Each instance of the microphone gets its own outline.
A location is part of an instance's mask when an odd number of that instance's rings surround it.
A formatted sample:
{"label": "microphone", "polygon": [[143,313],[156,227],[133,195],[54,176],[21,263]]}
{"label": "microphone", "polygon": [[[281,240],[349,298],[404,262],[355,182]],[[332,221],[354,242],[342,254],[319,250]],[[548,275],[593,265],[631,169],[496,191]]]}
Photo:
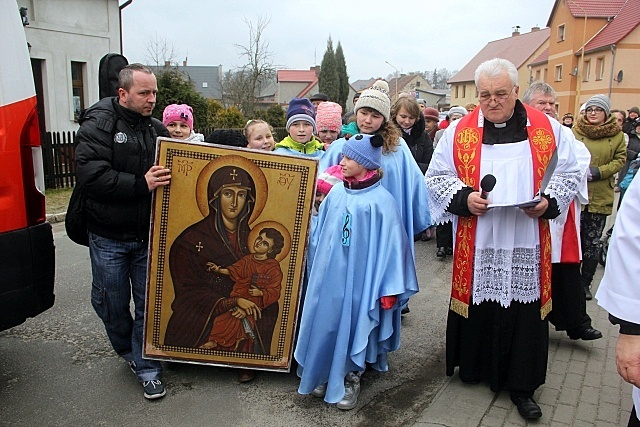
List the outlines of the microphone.
{"label": "microphone", "polygon": [[486,174],[482,179],[480,183],[481,191],[481,198],[483,199],[487,199],[488,195],[493,189],[495,187],[496,181],[496,177],[491,174]]}

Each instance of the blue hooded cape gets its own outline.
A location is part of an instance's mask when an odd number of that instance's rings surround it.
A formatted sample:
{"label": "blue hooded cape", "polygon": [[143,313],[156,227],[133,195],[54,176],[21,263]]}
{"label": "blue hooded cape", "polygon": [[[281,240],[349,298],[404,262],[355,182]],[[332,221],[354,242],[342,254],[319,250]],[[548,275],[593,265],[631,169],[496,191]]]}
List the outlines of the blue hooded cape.
{"label": "blue hooded cape", "polygon": [[[410,244],[402,224],[396,202],[389,192],[379,182],[370,187],[358,190],[347,189],[342,185],[335,185],[321,205],[312,234],[308,259],[310,263],[309,280],[305,298],[295,356],[299,364],[298,373],[301,379],[298,393],[309,394],[319,385],[328,383],[325,401],[335,404],[345,396],[344,379],[348,372],[364,370],[367,361],[375,370],[387,371],[387,353],[397,349],[400,343],[400,307],[419,289]],[[380,305],[380,297],[398,295],[398,302],[389,310],[383,310]],[[350,214],[349,223],[345,227],[345,213]],[[348,230],[348,246],[342,244]]]}

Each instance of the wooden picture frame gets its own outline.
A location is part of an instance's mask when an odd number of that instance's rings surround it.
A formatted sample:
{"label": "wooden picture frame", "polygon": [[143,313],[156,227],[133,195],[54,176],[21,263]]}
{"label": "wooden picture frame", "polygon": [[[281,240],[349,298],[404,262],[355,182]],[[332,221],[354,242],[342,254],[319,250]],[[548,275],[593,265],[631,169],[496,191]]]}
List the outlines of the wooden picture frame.
{"label": "wooden picture frame", "polygon": [[304,271],[304,259],[315,191],[318,163],[315,159],[275,154],[270,152],[158,138],[156,163],[171,169],[171,185],[157,189],[153,198],[150,239],[143,357],[153,359],[288,372],[290,368]]}

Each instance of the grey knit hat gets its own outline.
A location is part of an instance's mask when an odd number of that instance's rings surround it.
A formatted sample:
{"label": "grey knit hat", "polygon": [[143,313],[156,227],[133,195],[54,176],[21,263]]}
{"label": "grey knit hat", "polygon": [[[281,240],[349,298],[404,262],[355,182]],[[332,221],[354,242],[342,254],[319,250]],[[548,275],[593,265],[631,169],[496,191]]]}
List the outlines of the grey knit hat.
{"label": "grey knit hat", "polygon": [[382,150],[383,140],[382,136],[378,135],[357,134],[351,138],[343,145],[342,154],[347,157],[355,161],[369,170],[374,170],[381,167]]}
{"label": "grey knit hat", "polygon": [[372,86],[361,93],[360,97],[356,103],[354,111],[357,113],[358,110],[363,107],[370,108],[377,111],[384,116],[385,121],[389,121],[390,113],[390,103],[388,82],[381,80],[377,80]]}
{"label": "grey knit hat", "polygon": [[589,108],[590,106],[602,108],[604,111],[607,118],[610,114],[610,105],[611,107],[610,99],[606,95],[602,94],[598,94],[593,96],[587,101],[585,105],[585,109]]}
{"label": "grey knit hat", "polygon": [[465,116],[469,113],[468,112],[464,107],[458,106],[453,106],[455,107],[451,107],[448,113],[449,117],[450,117],[454,114],[460,114],[461,116]]}

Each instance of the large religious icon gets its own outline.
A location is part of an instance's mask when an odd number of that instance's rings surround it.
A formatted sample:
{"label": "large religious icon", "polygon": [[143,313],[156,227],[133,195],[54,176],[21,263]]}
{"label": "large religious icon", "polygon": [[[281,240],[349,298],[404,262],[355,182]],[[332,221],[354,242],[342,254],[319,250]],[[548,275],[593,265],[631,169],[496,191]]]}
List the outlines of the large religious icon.
{"label": "large religious icon", "polygon": [[317,172],[317,160],[275,154],[263,151],[242,149],[159,138],[157,162],[171,169],[171,185],[158,189],[154,197],[150,243],[148,285],[143,356],[148,358],[289,372],[303,275],[304,260]]}

